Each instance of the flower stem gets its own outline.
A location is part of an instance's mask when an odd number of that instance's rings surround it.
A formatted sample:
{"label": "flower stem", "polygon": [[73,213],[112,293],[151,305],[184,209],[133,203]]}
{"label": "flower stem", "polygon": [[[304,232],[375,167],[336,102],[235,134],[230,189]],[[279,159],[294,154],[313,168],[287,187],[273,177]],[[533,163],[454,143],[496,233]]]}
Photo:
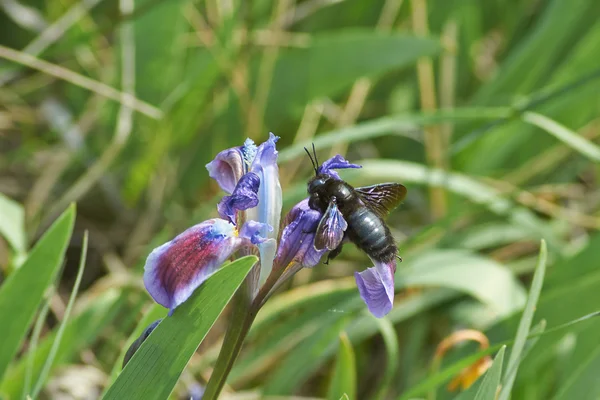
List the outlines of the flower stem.
{"label": "flower stem", "polygon": [[[259,310],[272,292],[283,272],[283,269],[274,267],[272,272],[255,297],[254,294],[254,288],[256,284],[255,277],[252,276],[254,271],[249,274],[244,283],[236,293],[234,297],[233,311],[230,320],[219,355],[203,396],[203,400],[217,400],[217,399],[225,384],[228,376],[238,356],[244,341]],[[260,268],[260,264],[256,265]]]}
{"label": "flower stem", "polygon": [[[255,318],[256,312],[248,292],[248,285],[244,284],[236,293],[234,297],[233,311],[230,317],[230,320],[219,355],[203,396],[203,400],[216,400],[225,385],[228,376],[241,349],[242,345]],[[247,279],[251,279],[250,275]]]}

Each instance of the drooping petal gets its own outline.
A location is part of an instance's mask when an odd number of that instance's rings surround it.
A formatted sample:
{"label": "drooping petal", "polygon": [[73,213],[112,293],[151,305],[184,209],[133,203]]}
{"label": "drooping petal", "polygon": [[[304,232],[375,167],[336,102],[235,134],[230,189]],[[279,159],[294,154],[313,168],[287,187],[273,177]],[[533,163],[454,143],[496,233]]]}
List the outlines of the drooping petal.
{"label": "drooping petal", "polygon": [[217,206],[218,213],[224,219],[236,225],[236,215],[237,211],[244,210],[255,207],[259,204],[258,192],[261,181],[259,176],[256,173],[250,172],[241,177],[230,196],[224,196]]}
{"label": "drooping petal", "polygon": [[348,162],[345,158],[338,154],[327,160],[320,165],[317,171],[318,174],[324,174],[329,175],[336,179],[340,180],[339,174],[334,169],[358,168],[362,168],[362,166]]}
{"label": "drooping petal", "polygon": [[361,272],[355,272],[355,277],[359,292],[362,298],[365,302],[369,310],[375,317],[380,318],[386,315],[393,308],[394,292],[394,272],[396,268],[396,260],[393,258],[390,262],[386,263],[373,260],[375,266]]}
{"label": "drooping petal", "polygon": [[206,165],[210,177],[216,180],[222,190],[228,193],[232,193],[235,187],[237,182],[243,174],[243,161],[240,149],[242,148],[240,147],[233,148],[224,150],[217,154],[214,160],[207,164]]}
{"label": "drooping petal", "polygon": [[292,208],[284,220],[284,226],[279,245],[275,259],[275,265],[278,268],[286,268],[293,263],[297,263],[305,267],[312,267],[318,263],[325,251],[314,249],[314,240],[317,227],[321,218],[321,214],[317,211],[312,209],[308,206],[308,199],[304,199]]}
{"label": "drooping petal", "polygon": [[[263,228],[262,235],[270,239],[276,240],[278,234],[282,205],[282,191],[279,179],[279,173],[277,163],[278,153],[276,149],[276,143],[279,138],[270,132],[269,139],[260,145],[257,150],[256,155],[250,169],[260,177],[260,185],[258,193],[258,206],[254,209],[250,209],[247,213],[248,219],[255,220],[274,228],[269,231]],[[261,274],[260,281],[263,282],[270,273],[272,269],[276,246],[271,243],[267,243],[264,245],[259,246],[261,261]]]}
{"label": "drooping petal", "polygon": [[193,292],[229,258],[231,254],[244,244],[250,244],[250,240],[237,236],[235,226],[223,219],[210,219],[188,229],[170,241],[154,249],[147,259],[145,264],[144,281],[147,290],[156,302],[170,309],[170,314],[181,304],[189,298]]}
{"label": "drooping petal", "polygon": [[246,172],[248,172],[250,166],[255,157],[257,151],[257,147],[252,140],[247,139],[243,146],[234,147],[224,150],[217,154],[214,160],[206,165],[210,177],[216,180],[221,188],[226,192],[230,194],[234,191],[237,183]]}

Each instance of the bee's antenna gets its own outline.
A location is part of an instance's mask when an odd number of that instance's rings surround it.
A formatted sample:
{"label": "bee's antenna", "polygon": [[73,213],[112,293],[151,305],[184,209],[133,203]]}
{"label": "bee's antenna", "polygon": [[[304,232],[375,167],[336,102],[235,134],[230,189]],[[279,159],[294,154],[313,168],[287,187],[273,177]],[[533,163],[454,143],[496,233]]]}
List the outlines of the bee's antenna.
{"label": "bee's antenna", "polygon": [[315,147],[314,142],[312,144],[312,148],[315,161],[316,167],[315,166],[315,171],[316,173],[319,167],[319,164]]}
{"label": "bee's antenna", "polygon": [[[309,157],[311,161],[311,163],[315,172],[315,175],[317,175],[317,164],[316,166],[315,161],[309,151],[305,146],[304,149]],[[314,143],[313,146],[314,148]]]}

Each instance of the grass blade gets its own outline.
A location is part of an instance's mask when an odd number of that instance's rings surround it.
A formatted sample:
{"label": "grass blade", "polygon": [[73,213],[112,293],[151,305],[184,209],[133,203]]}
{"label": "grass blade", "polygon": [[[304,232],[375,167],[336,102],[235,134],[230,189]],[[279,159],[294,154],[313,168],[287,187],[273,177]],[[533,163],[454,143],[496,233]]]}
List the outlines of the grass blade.
{"label": "grass blade", "polygon": [[[397,400],[408,400],[432,390],[435,389],[449,380],[464,369],[484,356],[490,354],[498,350],[505,345],[511,345],[516,342],[513,340],[509,340],[493,345],[489,348],[467,356],[425,379],[399,396]],[[583,322],[592,320],[600,316],[600,312],[595,312],[570,321],[547,330],[541,328],[545,328],[544,324],[539,324],[531,330],[531,334],[527,338],[530,342],[532,347],[537,341],[536,339],[551,334],[569,329]]]}
{"label": "grass blade", "polygon": [[34,356],[38,348],[38,344],[42,329],[44,326],[49,310],[50,302],[46,301],[39,314],[33,329],[28,350],[27,361],[22,398],[25,398],[28,393],[30,393],[33,374],[33,370],[35,358]]}
{"label": "grass blade", "polygon": [[541,292],[546,268],[547,254],[546,242],[542,239],[540,250],[538,264],[535,271],[531,287],[525,308],[521,318],[507,367],[507,371],[511,372],[505,378],[499,398],[499,400],[508,400],[518,371],[518,366],[521,360],[521,354],[526,344],[533,318],[535,308]]}
{"label": "grass blade", "polygon": [[32,397],[37,398],[54,362],[57,353],[75,301],[83,275],[85,267],[88,244],[88,231],[85,231],[83,238],[83,242],[78,271],[72,291],[61,322],[48,356],[32,392]]}
{"label": "grass blade", "polygon": [[386,393],[392,385],[392,381],[396,374],[400,357],[399,354],[399,347],[398,338],[394,327],[388,318],[382,318],[380,319],[373,317],[378,326],[383,339],[386,350],[387,362],[385,369],[384,375],[373,397],[375,399],[382,400],[386,398]]}
{"label": "grass blade", "polygon": [[4,332],[2,343],[0,347],[0,378],[2,378],[10,362],[16,354],[20,344],[23,340],[43,299],[45,292],[53,281],[63,261],[65,252],[70,239],[75,218],[75,208],[73,204],[59,217],[38,242],[21,268],[12,273],[0,289],[0,326],[11,327]]}
{"label": "grass blade", "polygon": [[356,398],[356,387],[357,383],[356,378],[356,364],[354,351],[351,343],[347,335],[343,331],[339,337],[339,347],[333,375],[331,380],[327,398],[330,400],[338,400],[341,396],[346,395],[352,399]]}
{"label": "grass blade", "polygon": [[[72,360],[84,349],[91,345],[107,326],[111,326],[114,319],[127,303],[129,293],[123,293],[119,290],[113,288],[103,293],[70,320],[63,334],[63,338],[56,354],[53,369]],[[12,367],[8,370],[0,388],[0,399],[4,394],[7,399],[18,399],[25,390],[24,383],[28,367],[32,376],[39,376],[55,340],[58,328],[42,339],[32,355],[33,361],[32,366],[28,357],[23,357]]]}
{"label": "grass blade", "polygon": [[445,122],[488,120],[510,115],[510,108],[461,108],[450,110],[439,110],[435,112],[401,115],[386,117],[320,134],[313,139],[299,142],[287,147],[279,152],[278,160],[283,163],[304,155],[304,147],[310,147],[314,143],[316,149],[318,150],[333,146],[341,141],[347,143],[375,138],[380,136],[391,135],[407,136],[417,140],[421,138],[417,133],[422,126],[438,124]]}
{"label": "grass blade", "polygon": [[492,365],[484,377],[481,385],[475,396],[474,400],[495,400],[498,387],[501,378],[504,353],[507,346],[503,346],[497,354]]}
{"label": "grass blade", "polygon": [[523,115],[523,120],[542,129],[591,160],[595,162],[600,162],[600,147],[571,130],[551,119],[538,113],[530,112],[525,112]]}
{"label": "grass blade", "polygon": [[161,400],[168,397],[189,360],[248,273],[257,260],[253,255],[240,259],[222,268],[206,281],[187,302],[178,307],[174,314],[161,322],[134,355],[107,393],[104,399],[128,399]]}

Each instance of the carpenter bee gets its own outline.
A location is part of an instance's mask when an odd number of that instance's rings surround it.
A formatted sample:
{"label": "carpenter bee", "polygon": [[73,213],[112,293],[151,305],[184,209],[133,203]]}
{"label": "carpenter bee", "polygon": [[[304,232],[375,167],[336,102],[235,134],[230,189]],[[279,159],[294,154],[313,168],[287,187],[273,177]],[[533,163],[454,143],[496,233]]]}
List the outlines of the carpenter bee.
{"label": "carpenter bee", "polygon": [[395,241],[384,219],[390,211],[396,207],[406,197],[407,189],[403,185],[396,183],[384,183],[366,187],[355,188],[343,180],[338,180],[328,174],[320,172],[315,149],[313,144],[313,155],[305,148],[315,171],[315,176],[308,183],[309,207],[322,213],[322,217],[315,233],[314,246],[316,250],[327,249],[329,253],[325,264],[340,254],[344,241],[350,241],[362,250],[375,261],[387,263],[392,262],[396,257],[401,261]]}

